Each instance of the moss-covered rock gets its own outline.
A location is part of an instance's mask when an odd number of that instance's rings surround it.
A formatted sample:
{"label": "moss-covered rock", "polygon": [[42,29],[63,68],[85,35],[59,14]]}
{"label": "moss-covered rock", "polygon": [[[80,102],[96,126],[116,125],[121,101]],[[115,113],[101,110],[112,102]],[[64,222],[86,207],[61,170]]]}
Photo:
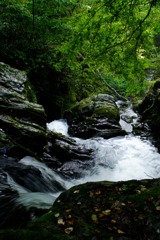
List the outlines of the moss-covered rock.
{"label": "moss-covered rock", "polygon": [[47,142],[46,137],[46,115],[42,106],[35,103],[29,102],[27,97],[30,93],[30,89],[28,79],[26,73],[12,68],[4,63],[0,63],[0,110],[1,114],[0,119],[0,126],[1,130],[0,139],[0,147],[3,154],[13,155],[17,157],[21,157],[26,155],[26,153],[30,153],[32,156],[36,153],[42,153],[43,149]]}
{"label": "moss-covered rock", "polygon": [[50,211],[35,221],[31,222],[25,230],[8,230],[0,232],[0,239],[4,240],[8,239],[25,240],[23,239],[38,240],[53,240],[71,239],[84,240],[103,240],[101,239],[109,240],[113,239],[118,240],[137,240],[141,239],[146,240],[155,240],[160,239],[160,179],[153,179],[151,180],[143,180],[139,181],[133,180],[118,183],[103,181],[105,182],[88,183],[76,186],[62,193],[53,205]]}
{"label": "moss-covered rock", "polygon": [[103,136],[104,138],[108,138],[113,137],[119,135],[124,135],[125,133],[121,128],[119,124],[120,116],[119,111],[115,103],[115,101],[113,97],[107,94],[98,94],[98,95],[85,99],[81,101],[72,107],[72,108],[65,112],[64,116],[68,121],[70,126],[69,129],[70,134],[79,137],[86,139],[86,138],[98,136]]}

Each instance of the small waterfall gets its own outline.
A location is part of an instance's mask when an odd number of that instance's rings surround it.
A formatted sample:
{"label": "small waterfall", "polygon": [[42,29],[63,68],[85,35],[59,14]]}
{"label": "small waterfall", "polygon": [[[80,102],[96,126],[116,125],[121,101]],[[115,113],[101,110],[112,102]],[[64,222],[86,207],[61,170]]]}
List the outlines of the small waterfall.
{"label": "small waterfall", "polygon": [[160,177],[160,155],[155,148],[150,142],[146,140],[142,140],[140,137],[136,137],[132,135],[128,135],[130,136],[111,138],[113,139],[104,140],[103,138],[88,140],[83,141],[83,144],[88,145],[88,147],[93,147],[95,150],[95,164],[93,168],[89,170],[85,177],[82,181],[104,181],[102,180],[116,181],[136,179],[155,178]]}
{"label": "small waterfall", "polygon": [[[132,108],[132,104],[130,102],[126,102],[125,104],[125,106],[123,101],[120,100],[116,102],[116,104],[120,111],[120,122],[119,122],[123,130],[124,130],[129,133],[131,133],[133,130],[133,126],[138,120],[138,115],[134,112]],[[127,108],[126,106],[127,104]]]}
{"label": "small waterfall", "polygon": [[68,136],[68,126],[67,122],[63,119],[59,119],[61,120],[55,120],[49,123],[47,123],[47,128],[51,131],[57,132],[62,134]]}
{"label": "small waterfall", "polygon": [[[115,181],[137,179],[152,178],[156,178],[160,177],[160,155],[155,147],[151,143],[149,140],[145,140],[140,137],[130,134],[123,137],[117,137],[109,139],[99,138],[93,138],[85,140],[74,138],[79,145],[84,145],[86,148],[94,150],[94,164],[90,165],[88,169],[81,169],[82,172],[81,177],[77,182],[82,183],[89,181],[98,181],[102,180]],[[73,162],[66,162],[63,166],[63,168],[73,168],[74,172],[74,166]],[[130,114],[130,116],[134,116],[134,121],[137,122],[137,116],[130,108],[127,110]],[[57,123],[63,125],[63,127],[66,126],[66,122],[61,121]],[[83,161],[82,165],[87,165],[88,161]],[[57,122],[53,122],[56,128]]]}
{"label": "small waterfall", "polygon": [[[79,146],[85,146],[85,149],[92,150],[92,160],[85,159],[81,160],[77,159],[64,163],[56,172],[43,163],[30,156],[25,157],[15,164],[4,162],[0,174],[0,179],[2,183],[1,193],[1,208],[11,208],[14,202],[14,207],[19,207],[23,206],[27,209],[35,208],[38,209],[49,209],[52,205],[54,201],[62,191],[76,185],[90,181],[116,181],[136,179],[155,178],[160,178],[160,155],[155,147],[151,143],[149,140],[145,140],[138,136],[134,136],[132,133],[132,126],[137,120],[137,116],[129,106],[125,111],[121,110],[121,119],[120,121],[122,128],[128,131],[128,135],[124,136],[107,139],[101,138],[103,137],[92,138],[85,140],[77,138],[73,138]],[[68,126],[66,120],[60,119],[47,124],[48,131],[52,131],[59,132],[64,135],[68,136]],[[67,173],[68,170],[74,173],[78,172],[78,176],[76,179],[73,173],[73,178],[70,177],[64,178],[62,172]],[[2,218],[7,222],[7,213],[1,211],[0,216]],[[3,192],[8,191],[8,195],[3,200]],[[12,219],[12,209],[9,215]],[[128,115],[130,120],[126,121]],[[8,198],[9,194],[13,196]]]}

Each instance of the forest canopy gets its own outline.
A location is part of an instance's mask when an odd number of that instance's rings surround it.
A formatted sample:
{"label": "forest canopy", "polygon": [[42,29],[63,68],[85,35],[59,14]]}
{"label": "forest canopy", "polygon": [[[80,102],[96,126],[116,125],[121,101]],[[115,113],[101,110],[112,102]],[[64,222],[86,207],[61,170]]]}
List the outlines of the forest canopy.
{"label": "forest canopy", "polygon": [[85,90],[93,92],[97,87],[101,87],[106,84],[115,87],[123,94],[130,96],[140,95],[145,90],[147,83],[145,80],[148,73],[148,69],[153,69],[158,78],[158,67],[160,59],[159,55],[160,15],[159,17],[160,3],[156,0],[53,0],[0,0],[0,27],[1,45],[0,54],[1,60],[22,69],[30,70],[42,66],[48,65],[60,72],[65,72],[66,77],[65,81],[69,81],[70,86],[77,92],[83,87]]}

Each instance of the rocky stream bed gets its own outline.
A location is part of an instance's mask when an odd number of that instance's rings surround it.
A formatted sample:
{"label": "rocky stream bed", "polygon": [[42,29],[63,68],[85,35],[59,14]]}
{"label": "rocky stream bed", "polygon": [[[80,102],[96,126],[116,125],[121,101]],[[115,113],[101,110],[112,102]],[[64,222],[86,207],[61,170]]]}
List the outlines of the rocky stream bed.
{"label": "rocky stream bed", "polygon": [[[123,120],[120,116],[122,110],[128,106],[128,102],[121,103],[121,109],[117,105],[117,99],[107,94],[99,94],[83,100],[64,112],[64,117],[68,123],[68,134],[57,133],[50,130],[47,126],[47,118],[44,107],[37,103],[34,96],[32,87],[25,72],[14,69],[1,62],[0,67],[0,189],[0,240],[12,239],[21,240],[61,239],[120,240],[156,240],[160,239],[160,205],[159,152],[159,121],[160,117],[159,110],[159,82],[157,81],[144,100],[137,106],[136,110],[139,117],[136,122],[134,116],[123,115]],[[151,148],[150,152],[155,152],[156,168],[156,177],[148,174],[145,179],[122,181],[99,181],[87,182],[83,184],[67,185],[73,179],[78,182],[83,176],[83,172],[94,167],[95,163],[94,147],[89,147],[76,141],[76,138],[86,139],[111,139],[130,135],[136,136],[155,145],[157,149]],[[127,131],[119,122],[127,123],[132,126],[132,130]],[[34,203],[30,204],[30,199],[35,194],[38,199],[34,198]],[[28,205],[22,203],[28,199]],[[66,170],[67,165],[73,167]],[[105,169],[112,167],[105,165]]]}

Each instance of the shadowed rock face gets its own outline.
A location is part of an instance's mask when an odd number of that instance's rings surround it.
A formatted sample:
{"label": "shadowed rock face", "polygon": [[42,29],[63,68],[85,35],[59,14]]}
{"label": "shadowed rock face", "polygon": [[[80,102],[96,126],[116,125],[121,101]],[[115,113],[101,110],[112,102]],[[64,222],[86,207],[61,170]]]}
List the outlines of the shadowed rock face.
{"label": "shadowed rock face", "polygon": [[119,111],[112,96],[105,94],[99,94],[97,95],[83,100],[79,103],[72,107],[70,110],[66,111],[64,117],[67,119],[70,126],[69,129],[70,134],[81,138],[87,139],[87,138],[99,136],[100,137],[109,138],[122,135],[125,135],[125,131],[122,131],[121,126],[120,128],[119,122],[120,118]]}
{"label": "shadowed rock face", "polygon": [[160,80],[157,80],[152,87],[144,99],[139,105],[139,111],[142,116],[142,120],[143,122],[148,124],[150,127],[152,131],[152,133],[154,137],[155,144],[159,151],[160,151]]}
{"label": "shadowed rock face", "polygon": [[17,70],[17,69],[12,68],[8,65],[1,62],[0,63],[0,85],[6,88],[11,91],[11,90],[17,92],[15,93],[25,94],[26,89],[27,77],[25,73],[25,72]]}
{"label": "shadowed rock face", "polygon": [[25,73],[21,71],[12,68],[6,64],[0,63],[0,114],[0,136],[1,134],[0,143],[0,151],[5,154],[13,152],[17,154],[19,149],[24,149],[20,151],[20,158],[23,151],[26,155],[27,150],[35,152],[40,153],[46,143],[46,116],[44,110],[42,106],[38,104],[29,102],[27,98],[28,93],[30,90],[27,77]]}

